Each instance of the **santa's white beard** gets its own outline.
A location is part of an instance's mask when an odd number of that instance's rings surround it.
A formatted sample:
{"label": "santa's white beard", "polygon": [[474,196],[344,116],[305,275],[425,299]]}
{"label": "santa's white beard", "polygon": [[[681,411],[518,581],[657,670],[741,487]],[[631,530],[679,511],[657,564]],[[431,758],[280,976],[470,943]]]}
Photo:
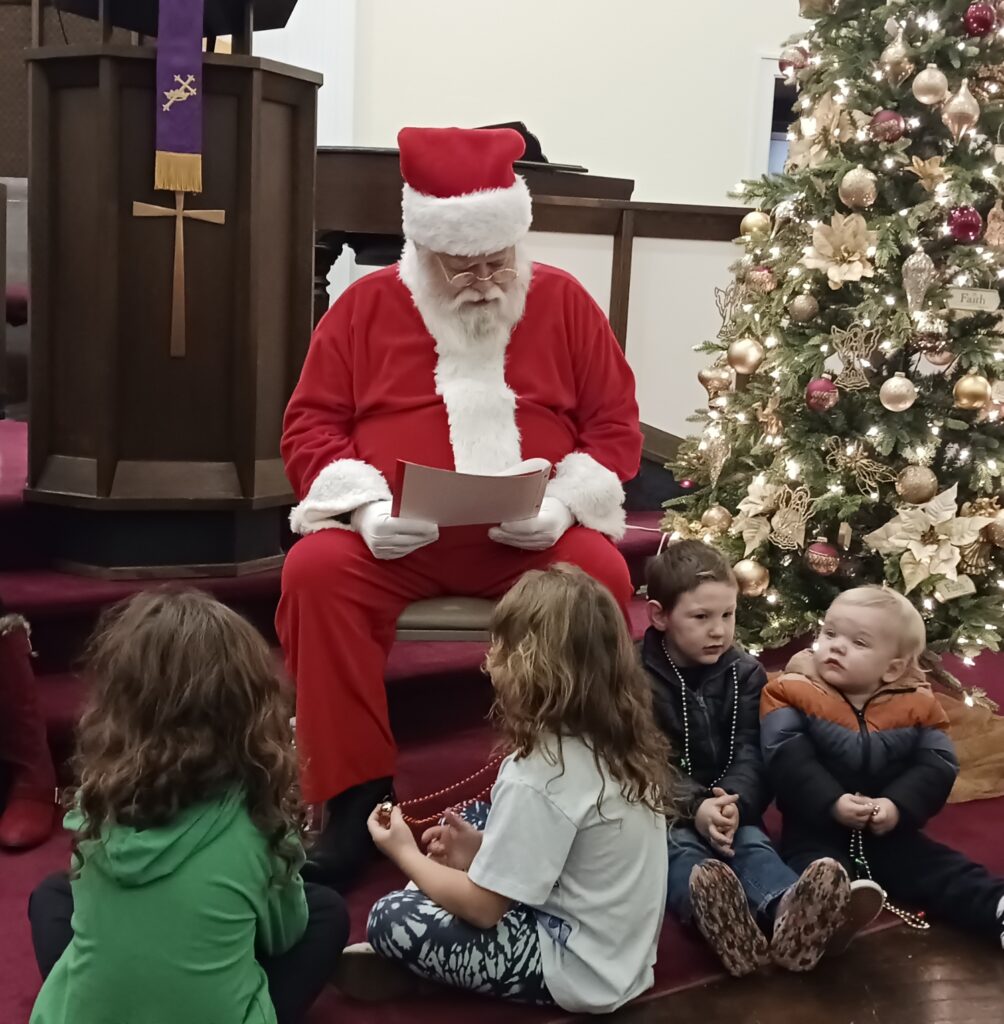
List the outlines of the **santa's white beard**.
{"label": "santa's white beard", "polygon": [[474,346],[505,346],[513,329],[523,316],[531,274],[531,263],[517,247],[515,259],[519,277],[505,289],[493,284],[483,292],[469,287],[458,293],[446,283],[442,269],[432,254],[417,248],[410,240],[405,246],[400,265],[401,278],[411,292],[416,305],[432,335],[441,343],[451,347],[466,342]]}

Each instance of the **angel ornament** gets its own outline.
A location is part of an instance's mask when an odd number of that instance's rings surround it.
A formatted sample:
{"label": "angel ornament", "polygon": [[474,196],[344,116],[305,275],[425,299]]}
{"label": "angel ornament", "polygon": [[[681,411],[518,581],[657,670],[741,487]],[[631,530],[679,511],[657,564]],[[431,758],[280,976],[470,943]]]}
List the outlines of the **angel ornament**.
{"label": "angel ornament", "polygon": [[719,339],[725,340],[730,339],[738,335],[738,328],[735,322],[737,314],[745,301],[746,291],[744,285],[737,280],[724,289],[716,287],[714,293],[716,306],[722,322],[718,335]]}
{"label": "angel ornament", "polygon": [[987,217],[987,225],[984,239],[987,246],[998,251],[1004,250],[1004,201],[998,199]]}
{"label": "angel ornament", "polygon": [[842,371],[835,381],[837,387],[850,391],[865,390],[870,386],[865,373],[865,368],[870,368],[869,358],[878,347],[881,334],[880,327],[867,327],[861,322],[855,322],[845,330],[834,327],[831,332],[834,348],[844,364]]}
{"label": "angel ornament", "polygon": [[784,550],[797,550],[804,546],[806,526],[812,517],[815,504],[808,489],[804,486],[794,489],[786,485],[780,493],[777,510],[771,520],[771,531],[769,537],[770,542]]}
{"label": "angel ornament", "polygon": [[753,407],[757,420],[763,427],[765,443],[771,444],[782,435],[783,423],[778,412],[780,401],[780,394],[776,393],[771,396],[765,408],[760,402]]}

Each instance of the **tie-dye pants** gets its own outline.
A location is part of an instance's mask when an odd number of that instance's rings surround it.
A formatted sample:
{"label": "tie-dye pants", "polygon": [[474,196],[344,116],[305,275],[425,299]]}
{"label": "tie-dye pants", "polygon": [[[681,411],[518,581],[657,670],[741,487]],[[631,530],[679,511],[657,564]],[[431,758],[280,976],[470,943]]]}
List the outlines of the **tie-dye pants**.
{"label": "tie-dye pants", "polygon": [[[371,909],[367,929],[368,940],[379,955],[398,961],[423,978],[468,991],[519,1002],[541,1005],[554,1004],[543,977],[536,917],[534,910],[516,903],[493,929],[479,929],[457,918],[432,901],[415,887],[387,894]],[[465,810],[463,817],[483,830],[488,811],[488,804],[477,804]]]}

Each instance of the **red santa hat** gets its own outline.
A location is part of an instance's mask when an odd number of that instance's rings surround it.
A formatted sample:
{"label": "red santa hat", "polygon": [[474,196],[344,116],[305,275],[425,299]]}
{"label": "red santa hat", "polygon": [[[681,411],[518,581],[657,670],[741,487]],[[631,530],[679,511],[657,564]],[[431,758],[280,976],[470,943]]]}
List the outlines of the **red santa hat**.
{"label": "red santa hat", "polygon": [[513,172],[513,163],[525,153],[524,139],[512,129],[404,128],[398,135],[403,180],[403,225],[406,238],[435,251],[453,255],[474,256],[497,252],[517,243],[529,230],[532,218],[530,193],[523,178]]}

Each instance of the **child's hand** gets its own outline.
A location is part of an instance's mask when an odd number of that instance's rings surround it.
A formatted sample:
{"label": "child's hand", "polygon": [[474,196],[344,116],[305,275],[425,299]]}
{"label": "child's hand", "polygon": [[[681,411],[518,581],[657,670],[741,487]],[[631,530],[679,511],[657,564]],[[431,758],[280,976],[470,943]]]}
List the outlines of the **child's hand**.
{"label": "child's hand", "polygon": [[727,858],[733,857],[732,840],[738,824],[738,810],[736,809],[733,818],[731,810],[739,800],[737,795],[723,795],[705,799],[699,806],[694,822],[695,828],[709,843],[718,854]]}
{"label": "child's hand", "polygon": [[470,867],[482,844],[483,833],[452,810],[446,810],[442,824],[429,828],[422,836],[422,844],[426,846],[428,856],[438,863],[466,872]]}
{"label": "child's hand", "polygon": [[840,824],[848,828],[858,830],[864,829],[871,821],[875,803],[871,799],[855,794],[847,793],[840,797],[833,806],[832,815]]}
{"label": "child's hand", "polygon": [[374,843],[389,859],[399,864],[401,858],[411,850],[418,851],[415,839],[410,829],[404,820],[399,806],[394,806],[387,824],[384,812],[379,805],[371,814],[367,822],[367,826]]}
{"label": "child's hand", "polygon": [[724,790],[719,787],[715,787],[712,791],[715,798],[728,798],[724,800],[719,800],[719,807],[721,812],[724,817],[732,822],[732,832],[733,836],[739,826],[740,816],[738,805],[738,797],[733,798]]}
{"label": "child's hand", "polygon": [[874,806],[869,827],[876,835],[884,835],[895,829],[900,819],[900,813],[895,803],[887,798],[878,798],[873,801]]}

